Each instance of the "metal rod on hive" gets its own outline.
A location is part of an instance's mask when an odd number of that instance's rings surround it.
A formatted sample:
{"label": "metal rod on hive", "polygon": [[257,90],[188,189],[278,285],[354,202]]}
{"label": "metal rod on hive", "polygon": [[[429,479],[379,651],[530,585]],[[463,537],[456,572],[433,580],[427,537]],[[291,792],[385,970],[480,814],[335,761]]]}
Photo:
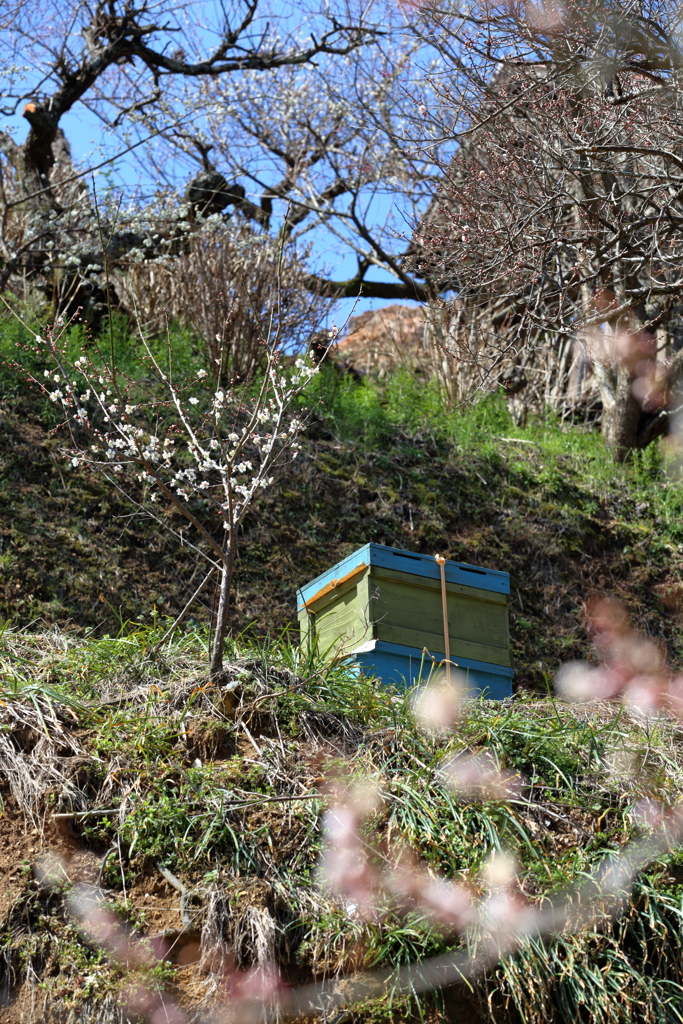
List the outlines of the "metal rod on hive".
{"label": "metal rod on hive", "polygon": [[446,667],[446,680],[449,687],[451,683],[450,639],[449,632],[445,568],[446,560],[444,556],[437,554],[434,557],[440,569],[443,621]]}

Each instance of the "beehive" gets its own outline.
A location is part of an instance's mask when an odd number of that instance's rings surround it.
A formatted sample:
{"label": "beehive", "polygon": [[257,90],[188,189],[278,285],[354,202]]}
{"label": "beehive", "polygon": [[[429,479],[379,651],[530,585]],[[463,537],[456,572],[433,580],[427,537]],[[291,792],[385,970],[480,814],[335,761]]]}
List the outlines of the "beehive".
{"label": "beehive", "polygon": [[[388,682],[411,685],[421,676],[427,678],[434,657],[438,663],[444,659],[443,609],[439,566],[433,557],[375,544],[367,544],[297,591],[302,644],[317,639],[320,650],[351,658],[361,669]],[[471,695],[481,694],[498,700],[511,694],[512,675],[508,628],[509,574],[447,560],[445,567],[451,660],[466,674]],[[431,657],[423,655],[425,647]]]}

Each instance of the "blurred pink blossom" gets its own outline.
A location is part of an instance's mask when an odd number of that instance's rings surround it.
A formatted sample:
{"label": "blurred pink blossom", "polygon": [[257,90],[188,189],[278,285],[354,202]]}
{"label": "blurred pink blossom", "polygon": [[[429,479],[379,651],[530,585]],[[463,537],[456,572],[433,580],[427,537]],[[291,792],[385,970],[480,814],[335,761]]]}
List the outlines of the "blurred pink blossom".
{"label": "blurred pink blossom", "polygon": [[551,0],[541,0],[541,3],[528,3],[526,9],[526,19],[534,31],[542,33],[554,34],[562,31],[565,26],[566,13],[563,6]]}
{"label": "blurred pink blossom", "polygon": [[[165,951],[155,949],[150,941],[133,937],[130,930],[104,902],[97,890],[84,886],[77,886],[69,902],[69,908],[90,940],[104,949],[115,959],[130,969],[149,969],[157,963]],[[122,994],[121,1004],[127,1017],[143,1017],[151,1024],[185,1024],[187,1018],[172,999],[152,985],[145,985],[144,981],[136,980],[127,987]]]}
{"label": "blurred pink blossom", "polygon": [[476,800],[503,800],[519,797],[521,781],[518,775],[509,771],[504,771],[499,768],[492,753],[487,750],[476,754],[460,753],[443,765],[441,772],[445,780],[463,799]]}
{"label": "blurred pink blossom", "polygon": [[637,801],[631,813],[633,819],[636,824],[645,827],[660,830],[664,823],[664,809],[661,801],[655,801],[650,798],[644,798]]}
{"label": "blurred pink blossom", "polygon": [[70,911],[78,920],[83,931],[95,942],[106,950],[112,957],[131,966],[152,966],[158,961],[148,943],[131,937],[130,928],[124,924],[111,908],[107,906],[97,893],[85,886],[77,886],[69,902]]}
{"label": "blurred pink blossom", "polygon": [[612,599],[600,598],[588,603],[587,610],[590,629],[595,649],[603,661],[601,666],[593,666],[585,662],[571,662],[563,666],[557,674],[556,687],[563,698],[580,701],[607,700],[620,696],[645,713],[655,713],[667,707],[679,713],[682,706],[683,688],[679,682],[672,683],[672,674],[658,646],[632,629],[626,612],[622,604]]}
{"label": "blurred pink blossom", "polygon": [[494,893],[484,901],[480,909],[480,922],[485,935],[490,956],[493,951],[497,956],[514,947],[525,935],[533,932],[536,913],[521,893],[502,890]]}
{"label": "blurred pink blossom", "polygon": [[320,863],[320,874],[325,883],[339,894],[352,902],[354,906],[353,912],[367,920],[374,918],[380,883],[377,872],[370,862],[371,849],[361,835],[363,821],[377,806],[377,791],[368,785],[336,789],[335,800],[323,816],[323,833],[325,837],[325,847]]}
{"label": "blurred pink blossom", "polygon": [[425,731],[443,734],[452,730],[457,724],[461,716],[462,706],[467,690],[465,676],[461,673],[456,671],[451,673],[450,683],[443,675],[418,688],[411,696],[411,710],[418,726]]}
{"label": "blurred pink blossom", "polygon": [[226,973],[223,984],[223,998],[221,1002],[222,1015],[211,1019],[229,1022],[231,1024],[254,1024],[267,1018],[274,1005],[281,1009],[287,1002],[289,989],[282,980],[278,966],[274,963],[255,965],[247,970],[233,970]]}
{"label": "blurred pink blossom", "polygon": [[473,922],[475,916],[471,894],[466,888],[430,874],[425,866],[419,863],[414,853],[407,848],[401,852],[397,866],[387,877],[385,883],[388,889],[398,900],[400,905],[407,902],[424,912],[429,919],[448,933],[462,931]]}

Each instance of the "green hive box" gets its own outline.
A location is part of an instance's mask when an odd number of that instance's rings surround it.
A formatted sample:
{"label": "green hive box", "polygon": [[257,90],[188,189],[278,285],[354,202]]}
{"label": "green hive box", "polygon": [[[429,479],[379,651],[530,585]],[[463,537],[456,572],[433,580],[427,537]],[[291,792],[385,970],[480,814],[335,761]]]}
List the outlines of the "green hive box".
{"label": "green hive box", "polygon": [[[302,643],[309,644],[316,638],[320,649],[353,659],[363,671],[399,685],[412,684],[428,675],[433,662],[422,655],[425,647],[438,662],[445,658],[440,568],[433,557],[375,544],[367,544],[297,591]],[[510,695],[512,679],[508,622],[509,574],[447,560],[445,567],[451,660],[467,675],[470,694],[500,699]]]}

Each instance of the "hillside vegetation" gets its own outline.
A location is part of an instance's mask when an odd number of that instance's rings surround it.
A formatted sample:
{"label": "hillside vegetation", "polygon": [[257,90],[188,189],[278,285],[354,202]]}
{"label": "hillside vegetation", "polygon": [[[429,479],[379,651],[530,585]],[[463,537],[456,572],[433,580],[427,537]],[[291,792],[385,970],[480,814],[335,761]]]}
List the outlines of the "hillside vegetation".
{"label": "hillside vegetation", "polygon": [[[517,684],[546,690],[559,662],[587,653],[581,606],[589,594],[602,591],[625,599],[642,630],[665,643],[673,660],[681,657],[678,609],[683,590],[683,488],[676,474],[667,474],[663,449],[653,445],[625,467],[615,465],[597,434],[548,419],[521,430],[514,428],[501,396],[492,396],[467,409],[447,410],[435,388],[423,379],[400,373],[381,384],[370,379],[359,383],[329,366],[312,384],[305,400],[311,415],[299,461],[281,466],[274,485],[253,509],[243,531],[237,566],[232,625],[234,634],[253,625],[258,633],[274,635],[296,623],[295,589],[365,543],[373,541],[504,570],[511,574],[511,623]],[[34,394],[7,360],[32,358],[19,347],[22,330],[5,321],[0,409],[0,613],[14,624],[32,621],[72,623],[115,635],[125,622],[150,623],[156,617],[176,616],[196,587],[203,571],[193,551],[149,519],[133,516],[130,505],[98,477],[72,468],[58,453],[65,439],[52,431],[58,419],[54,405]],[[180,333],[173,336],[175,362],[197,364],[190,338]],[[125,370],[133,363],[134,342],[119,324],[117,359]],[[213,598],[207,593],[190,613],[195,622],[208,621]],[[169,524],[186,533],[186,523],[169,516]],[[200,502],[195,513],[207,515]]]}
{"label": "hillside vegetation", "polygon": [[[117,1022],[131,976],[152,991],[166,991],[198,1022],[222,987],[225,942],[238,969],[275,961],[290,985],[346,977],[366,967],[394,967],[461,946],[416,912],[388,911],[370,924],[317,882],[326,778],[372,779],[382,796],[371,826],[391,850],[405,843],[428,868],[482,891],[481,868],[493,849],[513,851],[523,892],[534,903],[578,883],[600,858],[639,834],[634,808],[640,796],[675,803],[683,780],[681,732],[670,720],[644,722],[614,703],[574,707],[552,698],[552,680],[561,662],[591,654],[582,608],[589,595],[604,592],[624,599],[640,629],[661,643],[673,665],[681,663],[680,601],[683,596],[683,488],[661,445],[616,467],[596,434],[549,418],[515,429],[502,396],[489,396],[471,408],[448,410],[430,382],[401,372],[382,382],[356,379],[329,365],[311,384],[305,399],[309,415],[300,457],[279,467],[274,484],[253,508],[242,534],[227,668],[219,683],[207,674],[213,596],[198,601],[180,630],[165,634],[202,576],[195,552],[153,520],[140,517],[103,480],[65,461],[54,406],[37,398],[11,360],[32,366],[20,329],[3,323],[0,416],[0,612],[6,621],[0,642],[0,966],[5,1021]],[[416,729],[406,695],[357,676],[346,666],[297,648],[295,589],[369,540],[508,571],[511,576],[511,631],[517,693],[507,702],[474,701],[457,733],[437,740]],[[452,1020],[463,1012],[477,1020],[669,1022],[683,1018],[682,960],[683,858],[676,852],[656,859],[625,899],[617,924],[599,910],[587,931],[529,943],[476,982],[419,998],[387,988],[322,1021]],[[79,929],[71,897],[83,885],[101,894],[142,943],[164,942],[162,959],[133,965],[109,955]],[[521,798],[510,803],[457,800],[438,772],[452,752],[488,753],[522,782]],[[120,366],[134,365],[134,342],[119,323],[115,342]],[[189,367],[199,358],[188,335],[172,335],[175,357]],[[164,522],[177,530],[185,526],[167,513]]]}
{"label": "hillside vegetation", "polygon": [[[655,799],[670,801],[683,782],[681,732],[665,721],[645,727],[615,706],[593,705],[586,711],[535,697],[471,703],[464,725],[449,739],[436,740],[416,730],[405,696],[281,643],[234,644],[222,687],[211,687],[206,676],[207,635],[198,629],[156,648],[162,629],[147,627],[116,639],[85,639],[59,631],[5,631],[2,638],[0,763],[3,801],[1,865],[5,875],[0,912],[0,947],[11,1020],[27,1019],[38,998],[55,1021],[114,1021],[130,980],[165,992],[197,1020],[220,992],[225,963],[215,951],[228,942],[236,969],[275,962],[290,985],[344,977],[364,967],[398,966],[463,944],[440,933],[420,912],[388,910],[371,923],[316,883],[315,868],[321,846],[320,815],[326,802],[320,773],[373,781],[382,796],[368,834],[381,837],[390,851],[406,843],[430,868],[482,891],[482,866],[493,849],[512,851],[519,862],[522,891],[534,902],[578,882],[597,861],[638,833],[632,809],[644,790]],[[529,943],[474,986],[457,986],[419,1001],[386,988],[351,1009],[356,1020],[405,1019],[419,1013],[441,1021],[463,1011],[479,1019],[573,1022],[587,1012],[591,1021],[680,1020],[683,857],[676,853],[655,862],[626,899],[616,926],[597,908],[593,925],[579,934]],[[70,897],[84,884],[130,925],[130,936],[165,950],[162,960],[134,966],[104,951],[81,932]],[[485,751],[524,781],[523,795],[508,803],[457,799],[439,776],[447,755]]]}

